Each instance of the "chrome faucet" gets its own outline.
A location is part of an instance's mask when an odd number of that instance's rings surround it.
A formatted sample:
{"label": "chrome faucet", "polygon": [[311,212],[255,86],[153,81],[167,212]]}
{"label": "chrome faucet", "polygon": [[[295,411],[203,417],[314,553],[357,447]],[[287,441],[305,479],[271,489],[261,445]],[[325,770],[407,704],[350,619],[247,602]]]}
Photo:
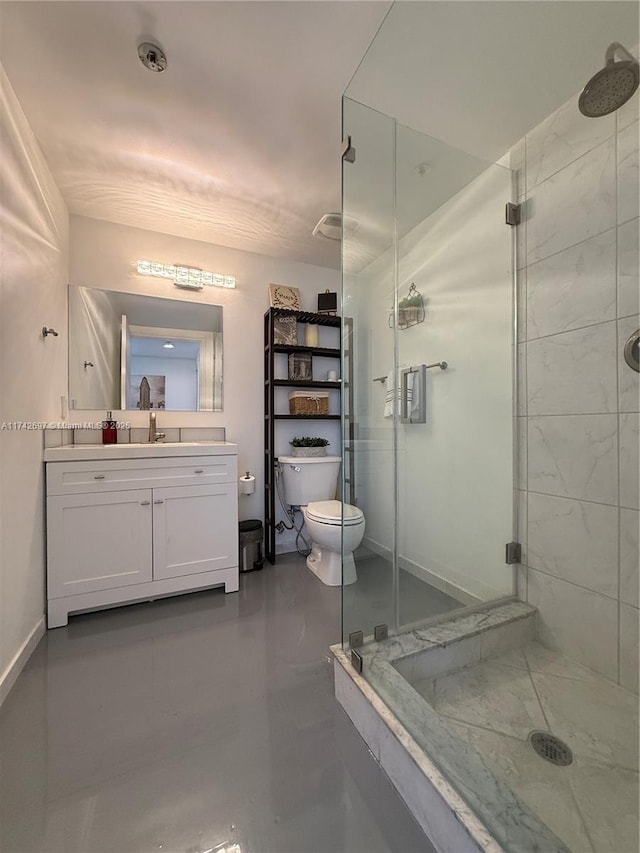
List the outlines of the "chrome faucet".
{"label": "chrome faucet", "polygon": [[166,433],[158,431],[156,425],[156,412],[150,410],[149,423],[149,442],[160,442],[166,437]]}

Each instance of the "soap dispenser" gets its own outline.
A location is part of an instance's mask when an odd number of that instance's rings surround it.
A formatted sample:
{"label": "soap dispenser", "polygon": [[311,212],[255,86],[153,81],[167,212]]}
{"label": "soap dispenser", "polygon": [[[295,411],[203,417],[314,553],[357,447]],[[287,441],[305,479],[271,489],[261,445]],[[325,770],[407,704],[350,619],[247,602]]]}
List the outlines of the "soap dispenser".
{"label": "soap dispenser", "polygon": [[112,412],[108,410],[106,418],[102,423],[102,444],[117,444],[117,427],[116,422],[112,417]]}

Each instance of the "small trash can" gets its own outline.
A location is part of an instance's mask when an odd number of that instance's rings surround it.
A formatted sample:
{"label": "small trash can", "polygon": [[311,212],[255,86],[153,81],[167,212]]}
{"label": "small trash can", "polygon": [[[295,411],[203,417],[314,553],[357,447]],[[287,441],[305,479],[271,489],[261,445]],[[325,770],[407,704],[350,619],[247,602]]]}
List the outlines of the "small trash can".
{"label": "small trash can", "polygon": [[263,526],[260,520],[252,519],[239,522],[239,568],[240,572],[247,572],[263,568],[264,562],[262,550],[263,536]]}

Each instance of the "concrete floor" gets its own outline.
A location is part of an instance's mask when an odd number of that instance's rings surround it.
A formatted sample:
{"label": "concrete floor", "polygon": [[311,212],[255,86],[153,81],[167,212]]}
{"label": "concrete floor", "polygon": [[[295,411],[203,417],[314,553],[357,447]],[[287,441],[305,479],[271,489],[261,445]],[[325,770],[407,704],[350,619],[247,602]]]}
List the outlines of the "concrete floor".
{"label": "concrete floor", "polygon": [[294,853],[342,851],[346,853],[414,853],[433,850],[334,698],[328,647],[340,638],[340,589],[324,587],[294,554],[259,572],[242,575],[240,593],[227,595],[218,590],[74,617],[68,627],[47,633],[0,710],[0,849],[6,853],[72,853],[160,851],[171,853]]}
{"label": "concrete floor", "polygon": [[[394,620],[393,573],[390,561],[363,548],[356,552],[355,557],[358,578],[357,582],[344,588],[343,596],[344,618],[343,632],[346,643],[350,632],[362,630],[365,635],[372,635],[375,626],[383,623],[392,628]],[[399,572],[399,616],[401,625],[406,625],[449,612],[464,606],[450,596],[402,569]]]}

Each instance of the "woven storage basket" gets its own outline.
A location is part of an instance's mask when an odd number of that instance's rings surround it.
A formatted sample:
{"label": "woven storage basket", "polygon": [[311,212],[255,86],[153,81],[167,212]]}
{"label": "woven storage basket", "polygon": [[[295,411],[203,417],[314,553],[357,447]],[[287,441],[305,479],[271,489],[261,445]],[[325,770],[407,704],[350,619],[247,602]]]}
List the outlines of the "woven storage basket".
{"label": "woven storage basket", "polygon": [[313,393],[306,391],[298,391],[289,393],[289,410],[291,415],[327,415],[329,412],[329,396],[328,392],[323,392]]}

